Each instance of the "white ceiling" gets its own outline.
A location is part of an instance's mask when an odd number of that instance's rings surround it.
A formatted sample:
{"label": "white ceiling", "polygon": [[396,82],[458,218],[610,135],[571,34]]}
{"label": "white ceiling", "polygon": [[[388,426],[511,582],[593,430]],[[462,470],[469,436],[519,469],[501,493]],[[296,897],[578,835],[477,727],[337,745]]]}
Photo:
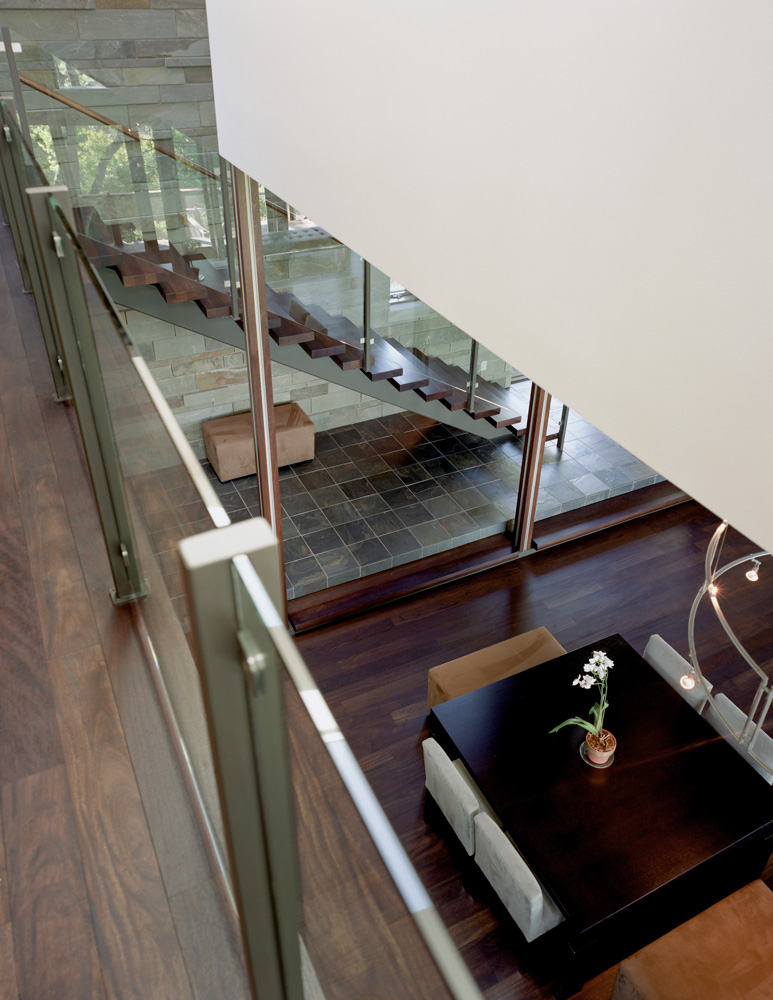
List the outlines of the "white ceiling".
{"label": "white ceiling", "polygon": [[773,517],[770,511],[773,410],[767,398],[773,372],[773,201],[773,5],[755,0],[505,0],[399,0],[386,6],[358,0],[287,0],[269,4],[244,0],[208,0],[220,149],[224,156],[293,204],[453,321],[764,547],[773,550]]}

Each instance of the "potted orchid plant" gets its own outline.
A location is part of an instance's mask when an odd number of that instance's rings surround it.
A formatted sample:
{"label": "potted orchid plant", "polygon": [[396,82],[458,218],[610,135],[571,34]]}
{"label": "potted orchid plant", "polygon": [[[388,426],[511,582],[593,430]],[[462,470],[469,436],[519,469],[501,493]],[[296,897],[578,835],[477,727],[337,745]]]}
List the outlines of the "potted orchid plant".
{"label": "potted orchid plant", "polygon": [[573,682],[573,686],[589,689],[594,686],[598,688],[599,699],[590,710],[591,720],[575,717],[569,718],[549,732],[553,733],[567,725],[577,725],[587,730],[586,737],[586,753],[591,762],[597,765],[603,765],[608,762],[616,747],[616,739],[603,725],[606,711],[609,706],[607,695],[609,671],[615,664],[603,651],[594,650],[593,655],[583,667],[583,671]]}

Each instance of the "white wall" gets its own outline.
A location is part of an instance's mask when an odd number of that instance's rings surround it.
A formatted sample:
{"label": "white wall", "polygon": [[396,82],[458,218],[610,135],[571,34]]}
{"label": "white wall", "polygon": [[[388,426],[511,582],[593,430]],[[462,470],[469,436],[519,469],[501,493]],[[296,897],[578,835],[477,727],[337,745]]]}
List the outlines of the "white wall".
{"label": "white wall", "polygon": [[348,244],[756,541],[773,549],[771,504],[773,255],[773,121],[773,7],[768,0],[401,0],[386,5],[352,0],[208,1],[220,152]]}

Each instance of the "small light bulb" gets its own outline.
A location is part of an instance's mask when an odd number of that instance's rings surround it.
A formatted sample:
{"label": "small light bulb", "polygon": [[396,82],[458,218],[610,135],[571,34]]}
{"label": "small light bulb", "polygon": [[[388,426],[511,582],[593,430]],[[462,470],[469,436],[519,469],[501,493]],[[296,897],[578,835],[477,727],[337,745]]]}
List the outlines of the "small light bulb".
{"label": "small light bulb", "polygon": [[753,568],[745,574],[747,579],[752,582],[756,582],[758,579],[758,575],[757,570]]}
{"label": "small light bulb", "polygon": [[680,679],[680,684],[684,689],[689,690],[693,689],[695,686],[695,681],[693,677],[689,675],[685,674]]}
{"label": "small light bulb", "polygon": [[710,584],[708,587],[708,591],[711,596],[716,596],[718,592],[718,587],[714,584]]}

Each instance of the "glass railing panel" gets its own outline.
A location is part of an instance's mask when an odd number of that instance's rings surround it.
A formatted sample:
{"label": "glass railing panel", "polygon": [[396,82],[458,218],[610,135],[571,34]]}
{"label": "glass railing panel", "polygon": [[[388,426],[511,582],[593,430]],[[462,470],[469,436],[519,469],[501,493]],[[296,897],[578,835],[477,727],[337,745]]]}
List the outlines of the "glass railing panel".
{"label": "glass railing panel", "polygon": [[188,642],[190,623],[177,544],[183,538],[229,524],[229,518],[139,354],[109,302],[85,255],[79,248],[80,266],[116,445],[135,530],[139,558],[148,594],[136,605],[177,726],[186,747],[209,819],[224,853],[223,836],[198,675]]}
{"label": "glass railing panel", "polygon": [[[292,218],[289,228],[270,229],[268,220],[264,222],[263,250],[269,312],[275,316],[301,324],[316,332],[356,348],[360,347],[363,325],[363,263],[360,257],[325,231],[308,220]],[[266,215],[278,214],[271,206],[274,195],[266,194]]]}
{"label": "glass railing panel", "polygon": [[[54,55],[14,35],[20,51],[15,53],[32,147],[50,183],[68,185],[75,206],[82,210],[77,221],[80,231],[101,244],[142,256],[144,263],[175,273],[174,281],[194,298],[201,283],[221,295],[207,299],[210,306],[227,308],[231,277],[229,272],[219,161],[210,136],[191,137],[159,119],[149,118],[139,123],[128,121],[128,109],[116,102],[115,94]],[[103,123],[73,105],[72,101],[109,120]],[[10,86],[10,76],[0,84]]]}
{"label": "glass railing panel", "polygon": [[664,481],[664,477],[571,409],[568,414],[563,447],[560,451],[557,446],[563,407],[560,401],[553,399],[551,403],[550,419],[541,474],[536,519],[540,520],[590,505]]}
{"label": "glass railing panel", "polygon": [[[422,998],[479,997],[473,980],[453,947],[439,917],[319,692],[251,566],[241,556],[234,560],[234,584],[241,621],[264,658],[264,676],[279,672],[285,709],[286,737],[295,819],[295,839],[300,876],[303,951],[308,958],[307,977],[316,981],[324,997]],[[434,925],[425,938],[418,929]]]}
{"label": "glass railing panel", "polygon": [[371,306],[372,326],[378,336],[382,338],[410,364],[414,362],[427,367],[428,373],[433,379],[465,390],[468,379],[472,342],[469,336],[421,300],[408,289],[373,266],[371,272]]}

